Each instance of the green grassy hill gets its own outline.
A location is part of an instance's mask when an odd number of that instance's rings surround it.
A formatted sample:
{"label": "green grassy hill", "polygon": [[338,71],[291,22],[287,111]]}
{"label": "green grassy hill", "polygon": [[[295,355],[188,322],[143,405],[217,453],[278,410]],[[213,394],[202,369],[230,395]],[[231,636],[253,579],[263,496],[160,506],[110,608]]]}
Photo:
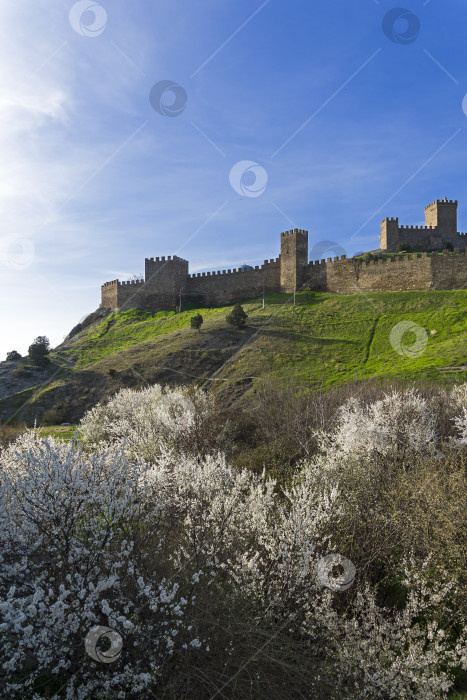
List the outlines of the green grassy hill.
{"label": "green grassy hill", "polygon": [[[221,392],[229,404],[249,399],[258,383],[272,378],[287,381],[295,377],[302,386],[319,387],[374,377],[407,379],[426,378],[442,382],[467,381],[467,290],[451,291],[379,292],[356,295],[340,295],[307,291],[296,294],[296,307],[290,295],[278,294],[267,297],[264,310],[260,299],[247,301],[244,307],[249,316],[247,329],[239,330],[229,327],[224,318],[231,308],[203,308],[199,310],[205,320],[200,333],[190,327],[190,319],[197,311],[147,313],[136,309],[113,314],[67,341],[50,353],[57,371],[48,382],[0,400],[0,417],[5,420],[11,417],[44,423],[76,422],[87,408],[121,388],[142,386],[146,383],[192,383]],[[390,342],[390,330],[401,321],[410,321],[424,328],[429,336],[426,348],[416,357],[405,357],[394,350]],[[407,334],[403,338],[409,346],[414,338]]]}

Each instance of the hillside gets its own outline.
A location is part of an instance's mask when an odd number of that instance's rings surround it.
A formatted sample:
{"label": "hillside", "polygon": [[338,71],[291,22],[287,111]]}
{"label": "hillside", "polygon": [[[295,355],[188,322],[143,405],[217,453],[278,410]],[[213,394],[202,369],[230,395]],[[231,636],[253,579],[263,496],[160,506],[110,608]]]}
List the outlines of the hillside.
{"label": "hillside", "polygon": [[[287,381],[293,377],[306,387],[328,387],[354,380],[374,377],[407,379],[426,378],[442,382],[467,381],[467,290],[453,291],[376,292],[361,295],[341,295],[306,291],[297,294],[295,309],[292,295],[279,294],[267,296],[264,310],[260,299],[251,300],[243,305],[249,316],[246,330],[231,329],[224,319],[230,308],[200,308],[204,323],[200,333],[190,327],[190,319],[198,310],[193,309],[152,314],[135,309],[112,314],[66,341],[51,352],[54,371],[50,378],[0,400],[0,418],[52,424],[77,421],[88,408],[123,387],[134,387],[156,382],[171,384],[192,383],[220,392],[228,404],[237,404],[251,397],[259,383],[273,379]],[[394,350],[390,342],[390,331],[400,321],[410,321],[427,330],[428,342],[424,351],[416,357],[405,357]],[[410,345],[414,338],[407,334],[404,340]]]}

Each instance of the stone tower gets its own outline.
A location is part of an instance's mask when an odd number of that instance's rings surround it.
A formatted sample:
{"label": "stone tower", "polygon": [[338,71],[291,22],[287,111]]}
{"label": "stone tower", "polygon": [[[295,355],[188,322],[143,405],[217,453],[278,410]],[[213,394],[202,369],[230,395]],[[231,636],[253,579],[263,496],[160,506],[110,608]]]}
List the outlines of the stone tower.
{"label": "stone tower", "polygon": [[399,242],[399,218],[386,218],[381,222],[380,245],[381,250],[395,251]]}
{"label": "stone tower", "polygon": [[457,215],[458,201],[445,199],[443,200],[436,200],[425,208],[425,219],[426,227],[437,227],[439,236],[443,239],[457,236]]}
{"label": "stone tower", "polygon": [[188,278],[188,261],[187,261],[175,255],[166,257],[146,258],[145,263],[144,308],[153,309],[173,308],[179,302],[180,291],[183,295],[186,291]]}
{"label": "stone tower", "polygon": [[280,276],[280,284],[281,292],[290,293],[297,291],[303,286],[306,276],[306,269],[308,262],[308,231],[296,229],[281,234]]}

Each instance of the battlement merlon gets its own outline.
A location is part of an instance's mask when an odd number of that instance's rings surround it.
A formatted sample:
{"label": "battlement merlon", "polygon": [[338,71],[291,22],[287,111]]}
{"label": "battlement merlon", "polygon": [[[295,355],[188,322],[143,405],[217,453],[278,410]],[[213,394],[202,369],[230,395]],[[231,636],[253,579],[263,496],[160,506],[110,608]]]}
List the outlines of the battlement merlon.
{"label": "battlement merlon", "polygon": [[281,233],[281,237],[288,236],[292,236],[298,234],[302,234],[302,235],[306,234],[308,237],[308,232],[307,230],[297,229],[297,228],[292,230],[283,232]]}

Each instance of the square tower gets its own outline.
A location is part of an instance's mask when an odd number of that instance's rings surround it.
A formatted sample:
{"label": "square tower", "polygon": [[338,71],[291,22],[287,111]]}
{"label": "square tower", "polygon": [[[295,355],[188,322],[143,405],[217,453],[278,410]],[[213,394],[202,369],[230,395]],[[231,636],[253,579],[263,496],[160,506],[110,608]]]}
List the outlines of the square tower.
{"label": "square tower", "polygon": [[281,234],[280,276],[281,292],[290,293],[301,288],[305,281],[306,269],[308,262],[308,231],[296,229]]}
{"label": "square tower", "polygon": [[400,241],[399,236],[399,218],[386,218],[381,222],[380,245],[380,250],[387,250],[393,252],[397,250],[397,246]]}
{"label": "square tower", "polygon": [[436,200],[425,208],[425,219],[426,227],[435,227],[439,229],[439,233],[443,236],[455,236],[457,233],[457,213],[458,201],[445,199],[443,200]]}
{"label": "square tower", "polygon": [[152,310],[166,308],[171,308],[177,304],[181,293],[183,294],[186,290],[188,281],[188,261],[175,256],[150,258],[145,258],[145,281],[144,290],[146,308]]}

